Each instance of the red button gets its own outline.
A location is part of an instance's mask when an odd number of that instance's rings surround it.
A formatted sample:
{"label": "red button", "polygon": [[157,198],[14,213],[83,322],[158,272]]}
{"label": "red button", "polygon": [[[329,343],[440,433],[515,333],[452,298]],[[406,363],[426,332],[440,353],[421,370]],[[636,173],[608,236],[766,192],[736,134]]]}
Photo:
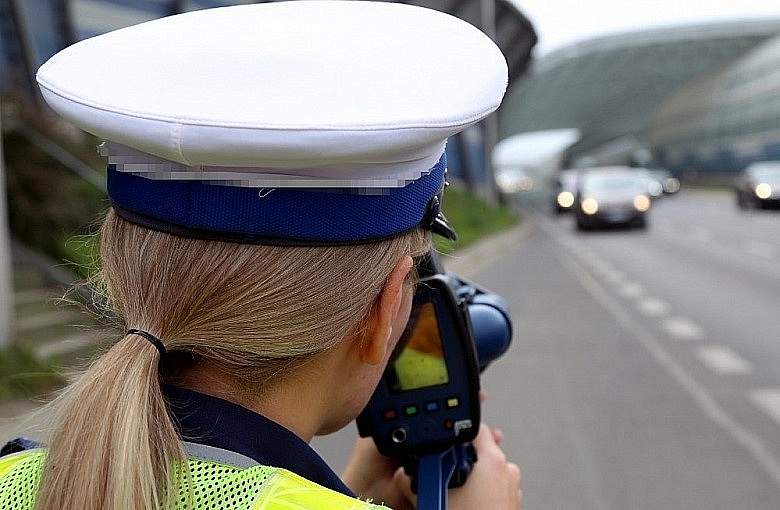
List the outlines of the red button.
{"label": "red button", "polygon": [[392,409],[388,409],[383,412],[384,419],[388,420],[392,420],[396,418],[397,418],[397,414],[396,410]]}
{"label": "red button", "polygon": [[444,423],[445,428],[450,429],[454,428],[454,424],[453,420],[449,419],[446,419]]}

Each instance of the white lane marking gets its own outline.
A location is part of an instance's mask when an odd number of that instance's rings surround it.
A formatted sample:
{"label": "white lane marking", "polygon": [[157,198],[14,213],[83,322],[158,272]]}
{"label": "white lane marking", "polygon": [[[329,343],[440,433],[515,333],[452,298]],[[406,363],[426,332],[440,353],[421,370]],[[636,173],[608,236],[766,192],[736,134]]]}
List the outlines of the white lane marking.
{"label": "white lane marking", "polygon": [[[716,401],[703,386],[698,383],[671,355],[657,339],[643,329],[616,300],[612,298],[598,282],[573,262],[559,254],[555,254],[559,261],[593,298],[612,314],[625,330],[631,332],[634,336],[650,353],[656,361],[682,388],[693,400],[706,416],[730,435],[736,443],[743,447],[773,480],[780,487],[780,461],[772,454],[772,450],[755,434],[735,421]],[[556,240],[557,236],[552,228],[540,223],[540,227]]]}
{"label": "white lane marking", "polygon": [[637,307],[641,313],[649,317],[657,317],[668,314],[671,309],[670,305],[664,301],[656,298],[648,297],[637,302]]}
{"label": "white lane marking", "polygon": [[592,258],[586,261],[597,271],[602,274],[605,274],[614,271],[610,264],[602,259],[597,257]]}
{"label": "white lane marking", "polygon": [[745,249],[749,254],[763,258],[770,259],[774,258],[778,250],[771,244],[759,241],[751,240],[746,243]]}
{"label": "white lane marking", "polygon": [[751,391],[750,398],[754,403],[776,421],[779,426],[780,424],[780,388],[776,388],[772,389],[763,389]]}
{"label": "white lane marking", "polygon": [[683,317],[672,317],[664,319],[661,323],[662,329],[670,336],[679,340],[696,340],[703,337],[703,331],[695,322]]}
{"label": "white lane marking", "polygon": [[727,346],[717,345],[708,345],[699,348],[697,354],[701,361],[712,371],[720,375],[727,375],[748,374],[752,372],[752,367],[750,363],[741,357],[734,351]]}
{"label": "white lane marking", "polygon": [[603,276],[608,283],[615,285],[621,284],[625,279],[625,274],[616,270],[612,270],[604,273],[603,272]]}
{"label": "white lane marking", "polygon": [[622,296],[626,298],[633,299],[637,298],[641,296],[645,293],[645,289],[642,285],[635,283],[631,282],[627,282],[618,288],[618,293]]}

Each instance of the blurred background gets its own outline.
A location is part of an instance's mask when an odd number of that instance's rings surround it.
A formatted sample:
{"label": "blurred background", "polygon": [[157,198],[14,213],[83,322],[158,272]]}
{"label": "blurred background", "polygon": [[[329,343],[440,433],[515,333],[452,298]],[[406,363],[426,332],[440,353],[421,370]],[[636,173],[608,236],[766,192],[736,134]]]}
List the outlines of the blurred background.
{"label": "blurred background", "polygon": [[[593,0],[423,0],[402,2],[442,10],[471,22],[495,40],[507,59],[510,76],[507,97],[498,113],[447,142],[451,186],[444,208],[462,236],[458,244],[439,244],[451,267],[506,297],[514,312],[515,336],[511,352],[485,374],[486,421],[504,429],[506,453],[523,467],[526,508],[635,509],[778,509],[780,500],[780,5],[764,1]],[[80,283],[96,272],[94,234],[107,207],[103,162],[94,147],[100,141],[63,121],[45,107],[33,79],[38,66],[61,48],[106,31],[189,10],[248,2],[201,0],[0,0],[0,442],[22,434],[37,436],[36,421],[25,418],[116,337],[110,319],[91,314],[92,294]],[[355,432],[353,427],[315,444],[336,467],[342,466]],[[118,69],[106,77],[105,86],[122,76]]]}

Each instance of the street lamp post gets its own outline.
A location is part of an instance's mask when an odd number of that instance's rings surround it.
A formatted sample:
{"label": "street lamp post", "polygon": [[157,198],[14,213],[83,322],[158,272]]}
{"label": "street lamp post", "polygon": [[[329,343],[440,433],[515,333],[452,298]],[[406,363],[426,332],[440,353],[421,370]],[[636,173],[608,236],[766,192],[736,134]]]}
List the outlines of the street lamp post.
{"label": "street lamp post", "polygon": [[[498,140],[498,118],[495,112],[483,121],[483,141],[485,166],[488,174],[488,189],[485,190],[492,201],[500,201],[502,196],[498,189],[495,177],[495,170],[492,166],[490,156],[493,148]],[[485,34],[489,36],[492,40],[497,41],[496,24],[496,9],[495,0],[481,0],[480,5],[480,14],[482,29]]]}
{"label": "street lamp post", "polygon": [[2,136],[2,109],[0,104],[0,348],[9,344],[12,329],[13,303],[12,266],[10,244],[10,237],[7,212],[6,185]]}

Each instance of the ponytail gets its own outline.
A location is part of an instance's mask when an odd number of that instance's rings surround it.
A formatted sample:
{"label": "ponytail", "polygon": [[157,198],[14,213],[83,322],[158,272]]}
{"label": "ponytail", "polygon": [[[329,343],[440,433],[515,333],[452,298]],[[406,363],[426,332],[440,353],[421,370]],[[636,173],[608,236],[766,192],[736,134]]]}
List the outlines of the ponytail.
{"label": "ponytail", "polygon": [[176,494],[172,470],[174,461],[183,458],[182,447],[162,395],[158,371],[159,351],[150,342],[134,333],[122,338],[58,398],[59,414],[56,418],[47,461],[38,497],[37,510],[87,509],[126,510],[155,510],[170,506],[169,495]]}

